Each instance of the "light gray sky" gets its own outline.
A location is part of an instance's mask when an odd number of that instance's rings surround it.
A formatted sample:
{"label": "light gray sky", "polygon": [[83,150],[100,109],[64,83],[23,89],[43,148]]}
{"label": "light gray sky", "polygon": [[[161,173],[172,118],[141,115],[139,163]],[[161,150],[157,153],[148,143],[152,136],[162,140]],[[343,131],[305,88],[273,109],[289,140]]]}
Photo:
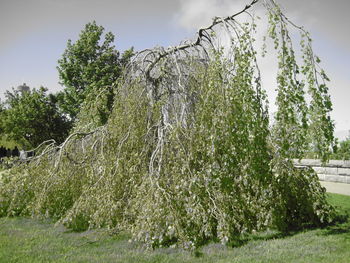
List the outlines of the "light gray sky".
{"label": "light gray sky", "polygon": [[[149,48],[157,45],[166,46],[174,45],[187,38],[193,37],[198,27],[210,24],[212,16],[220,16],[232,14],[239,10],[249,1],[244,0],[98,0],[0,0],[0,99],[6,90],[19,85],[24,82],[31,87],[38,87],[42,85],[54,92],[62,88],[58,83],[57,62],[64,50],[68,39],[76,40],[85,23],[95,20],[99,25],[103,25],[107,31],[112,31],[116,36],[116,46],[120,51],[133,46],[138,50]],[[314,50],[322,58],[323,66],[331,79],[330,88],[334,109],[332,116],[336,123],[336,130],[350,130],[350,36],[349,32],[350,22],[350,0],[277,0],[283,7],[287,15],[300,25],[304,25],[311,33],[314,40]]]}

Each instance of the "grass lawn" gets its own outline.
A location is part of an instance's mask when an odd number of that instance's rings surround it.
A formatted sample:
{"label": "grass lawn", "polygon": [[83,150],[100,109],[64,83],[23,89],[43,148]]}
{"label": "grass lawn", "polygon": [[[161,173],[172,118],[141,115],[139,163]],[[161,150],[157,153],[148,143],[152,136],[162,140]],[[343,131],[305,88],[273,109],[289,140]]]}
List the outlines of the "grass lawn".
{"label": "grass lawn", "polygon": [[[251,262],[350,262],[350,218],[341,223],[322,229],[317,229],[300,232],[289,236],[281,237],[278,233],[268,232],[254,236],[235,247],[226,247],[219,244],[210,244],[193,253],[179,249],[169,248],[150,251],[145,250],[142,245],[128,242],[128,235],[122,234],[112,236],[101,230],[96,230],[77,233],[71,232],[61,226],[55,227],[51,221],[41,221],[23,218],[0,218],[0,262],[99,262]],[[342,215],[350,214],[350,196],[329,194],[329,199]]]}

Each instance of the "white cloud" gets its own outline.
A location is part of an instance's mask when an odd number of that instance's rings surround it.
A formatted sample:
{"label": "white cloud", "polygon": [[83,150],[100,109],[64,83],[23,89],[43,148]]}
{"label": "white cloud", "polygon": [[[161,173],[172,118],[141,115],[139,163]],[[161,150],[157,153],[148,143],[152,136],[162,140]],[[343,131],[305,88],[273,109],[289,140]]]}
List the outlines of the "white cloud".
{"label": "white cloud", "polygon": [[180,0],[180,7],[179,11],[175,14],[176,23],[186,29],[191,31],[210,24],[214,16],[224,16],[231,15],[243,9],[249,2],[248,0],[238,0],[234,1],[226,0]]}

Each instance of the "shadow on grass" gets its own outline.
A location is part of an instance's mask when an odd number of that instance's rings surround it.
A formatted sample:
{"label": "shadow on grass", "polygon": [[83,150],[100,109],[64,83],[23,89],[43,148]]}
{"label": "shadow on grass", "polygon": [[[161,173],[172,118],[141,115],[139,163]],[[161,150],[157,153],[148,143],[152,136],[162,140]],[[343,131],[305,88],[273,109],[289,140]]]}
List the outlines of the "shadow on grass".
{"label": "shadow on grass", "polygon": [[347,214],[342,214],[337,217],[335,222],[331,225],[326,228],[325,232],[323,232],[323,235],[328,236],[328,235],[332,235],[349,234],[349,238],[350,236],[350,216]]}
{"label": "shadow on grass", "polygon": [[323,230],[321,235],[325,235],[350,234],[350,217],[348,213],[339,213],[333,222],[328,224],[318,225],[304,225],[297,229],[290,230],[286,232],[283,232],[275,230],[270,230],[260,233],[247,235],[246,237],[241,237],[234,240],[229,243],[228,246],[233,248],[236,247],[241,247],[252,241],[266,241],[276,239],[281,239],[299,234],[299,233],[311,231],[319,229],[319,230]]}
{"label": "shadow on grass", "polygon": [[334,227],[327,229],[327,231],[323,234],[326,235],[331,235],[346,234],[350,234],[350,225],[345,225],[347,226],[340,226]]}
{"label": "shadow on grass", "polygon": [[228,247],[234,248],[241,247],[252,241],[266,241],[276,239],[280,239],[292,236],[302,231],[292,231],[284,233],[285,232],[280,232],[276,230],[269,230],[264,232],[255,234],[248,235],[247,237],[243,237],[235,239],[228,243]]}
{"label": "shadow on grass", "polygon": [[88,231],[87,229],[70,229],[68,228],[64,230],[63,233],[66,234],[82,233],[84,233]]}

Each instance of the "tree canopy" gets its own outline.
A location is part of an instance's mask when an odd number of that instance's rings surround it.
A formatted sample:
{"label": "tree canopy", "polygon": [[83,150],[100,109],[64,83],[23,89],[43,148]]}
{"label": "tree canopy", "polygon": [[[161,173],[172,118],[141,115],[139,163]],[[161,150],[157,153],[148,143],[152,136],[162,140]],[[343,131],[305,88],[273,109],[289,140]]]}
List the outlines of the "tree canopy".
{"label": "tree canopy", "polygon": [[65,87],[63,91],[58,97],[60,103],[60,107],[73,119],[75,119],[87,95],[94,89],[110,88],[108,101],[113,101],[113,97],[112,86],[120,76],[123,67],[129,60],[133,53],[133,49],[126,50],[121,56],[113,44],[115,37],[110,31],[104,35],[104,28],[97,25],[95,21],[85,25],[85,27],[81,32],[78,40],[74,43],[70,40],[68,40],[67,46],[62,56],[58,61],[58,70],[60,83]]}
{"label": "tree canopy", "polygon": [[6,96],[5,106],[1,112],[0,111],[1,117],[0,130],[7,138],[16,142],[24,148],[33,148],[37,146],[45,140],[54,139],[57,143],[61,143],[65,139],[68,134],[71,124],[65,116],[61,114],[56,104],[57,100],[53,94],[46,95],[47,89],[42,87],[38,89],[31,89],[30,91],[22,93],[18,91],[7,91]]}

